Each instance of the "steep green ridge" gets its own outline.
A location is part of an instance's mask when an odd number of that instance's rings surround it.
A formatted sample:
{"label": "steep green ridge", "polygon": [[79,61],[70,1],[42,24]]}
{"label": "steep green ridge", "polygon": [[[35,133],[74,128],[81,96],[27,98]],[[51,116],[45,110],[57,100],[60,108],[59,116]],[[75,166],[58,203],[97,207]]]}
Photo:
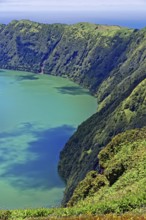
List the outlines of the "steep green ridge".
{"label": "steep green ridge", "polygon": [[104,26],[85,23],[81,23],[74,25],[63,25],[57,24],[49,25],[36,23],[25,20],[20,21],[14,21],[6,26],[1,26],[0,37],[0,67],[5,68],[23,70],[37,72],[41,72],[42,70],[46,73],[55,75],[68,76],[74,80],[90,88],[90,90],[95,91],[97,87],[110,72],[113,69],[124,59],[123,54],[128,45],[134,30],[123,28],[116,26]]}
{"label": "steep green ridge", "polygon": [[140,128],[146,125],[146,79],[146,28],[140,30],[124,28],[117,26],[109,26],[84,23],[80,23],[73,25],[54,24],[52,25],[42,24],[24,20],[20,21],[14,21],[7,25],[0,25],[0,68],[4,68],[31,71],[38,73],[44,73],[61,76],[68,77],[74,81],[90,89],[93,94],[97,96],[98,104],[98,112],[91,117],[80,126],[76,132],[70,139],[61,153],[59,165],[59,172],[67,184],[63,204],[66,204],[72,196],[74,190],[80,181],[83,180],[87,173],[92,170],[98,170],[99,166],[97,156],[100,150],[117,134],[123,131],[134,128]]}
{"label": "steep green ridge", "polygon": [[76,205],[78,207],[88,207],[87,210],[92,204],[92,210],[96,210],[96,213],[100,212],[104,213],[108,213],[112,212],[121,213],[137,208],[144,207],[146,206],[146,155],[146,127],[139,129],[129,130],[114,137],[110,143],[102,150],[100,152],[98,156],[99,160],[100,168],[100,174],[96,171],[90,171],[83,181],[80,182],[75,190],[73,195],[68,204],[68,206]]}
{"label": "steep green ridge", "polygon": [[90,118],[79,127],[77,131],[70,139],[66,145],[61,153],[60,168],[59,166],[60,171],[64,177],[64,179],[68,179],[65,194],[65,202],[69,200],[70,197],[78,182],[83,179],[87,172],[93,169],[99,169],[97,156],[102,147],[110,141],[110,139],[118,133],[133,128],[146,126],[146,78],[134,89],[128,97],[119,104],[116,108],[111,111],[108,109],[102,113],[101,112],[97,113]]}

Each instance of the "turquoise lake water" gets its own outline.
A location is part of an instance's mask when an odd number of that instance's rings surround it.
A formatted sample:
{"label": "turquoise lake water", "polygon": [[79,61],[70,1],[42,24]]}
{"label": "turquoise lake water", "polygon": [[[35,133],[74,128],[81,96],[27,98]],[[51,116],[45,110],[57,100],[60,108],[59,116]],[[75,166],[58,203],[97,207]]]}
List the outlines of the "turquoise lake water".
{"label": "turquoise lake water", "polygon": [[63,196],[64,186],[63,182],[57,172],[57,165],[59,158],[59,153],[69,138],[77,128],[77,126],[95,112],[97,107],[96,99],[90,95],[88,91],[67,79],[45,75],[36,75],[31,73],[15,71],[0,70],[0,209],[32,208],[41,207],[47,207],[58,206]]}

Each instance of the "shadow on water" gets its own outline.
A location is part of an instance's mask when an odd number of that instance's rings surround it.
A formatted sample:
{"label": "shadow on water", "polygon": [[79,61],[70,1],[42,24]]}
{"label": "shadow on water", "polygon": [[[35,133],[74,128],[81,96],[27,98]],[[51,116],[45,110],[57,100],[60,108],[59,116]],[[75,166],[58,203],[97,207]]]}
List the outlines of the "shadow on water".
{"label": "shadow on water", "polygon": [[18,76],[16,77],[17,81],[30,80],[38,80],[39,78],[35,75],[21,75],[23,76]]}
{"label": "shadow on water", "polygon": [[[30,74],[30,73],[26,75],[15,76],[15,77],[17,81],[30,80],[38,80],[39,79],[37,75],[38,74]],[[0,74],[5,74],[3,75],[1,76],[7,76],[7,71],[0,69]]]}
{"label": "shadow on water", "polygon": [[4,73],[5,71],[1,69],[0,68],[0,73]]}
{"label": "shadow on water", "polygon": [[[31,124],[29,124],[24,128],[20,131],[16,131],[10,134],[2,133],[1,132],[0,137],[8,138],[11,137],[17,138],[17,136],[21,133],[30,131],[36,139],[27,143],[26,153],[29,157],[22,162],[17,162],[17,159],[10,163],[6,161],[4,156],[0,156],[0,161],[7,164],[0,177],[6,179],[12,186],[21,189],[19,190],[36,189],[43,190],[50,189],[55,187],[60,188],[58,187],[63,187],[63,184],[57,173],[57,165],[59,157],[59,153],[65,144],[68,139],[73,133],[76,129],[74,127],[65,125],[60,127],[51,128],[46,130],[40,130],[36,129],[32,130]],[[14,150],[13,154],[18,153],[16,148],[15,151],[10,145],[9,149],[0,148],[1,155],[11,154],[10,151]],[[31,158],[32,155],[35,155],[35,157]],[[1,147],[2,145],[1,141],[0,143]],[[21,152],[19,148],[19,153]]]}
{"label": "shadow on water", "polygon": [[61,87],[55,87],[55,89],[57,89],[59,93],[63,94],[76,95],[89,95],[90,93],[84,89],[81,88],[76,86],[77,87],[73,86],[65,86]]}

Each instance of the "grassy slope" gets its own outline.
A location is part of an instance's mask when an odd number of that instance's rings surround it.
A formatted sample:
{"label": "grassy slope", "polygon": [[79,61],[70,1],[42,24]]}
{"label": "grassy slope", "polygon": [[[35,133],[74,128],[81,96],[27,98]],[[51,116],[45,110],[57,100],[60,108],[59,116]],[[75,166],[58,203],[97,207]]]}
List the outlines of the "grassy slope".
{"label": "grassy slope", "polygon": [[124,214],[120,214],[120,215],[115,214],[97,215],[91,215],[91,213],[88,213],[85,215],[80,214],[79,216],[73,215],[75,216],[72,216],[68,213],[72,213],[71,212],[64,209],[50,210],[48,209],[39,209],[35,210],[22,210],[4,211],[0,211],[0,220],[44,220],[58,220],[56,219],[65,220],[129,220],[145,220],[146,218],[145,209],[136,210],[133,212],[128,212]]}
{"label": "grassy slope", "polygon": [[105,213],[112,212],[121,213],[132,210],[136,208],[146,207],[146,142],[146,126],[142,129],[130,130],[120,134],[113,138],[111,142],[100,152],[98,156],[101,169],[101,175],[94,171],[89,172],[85,179],[81,182],[80,182],[73,195],[68,205],[73,205],[77,204],[77,207],[86,207],[94,212],[98,213]]}

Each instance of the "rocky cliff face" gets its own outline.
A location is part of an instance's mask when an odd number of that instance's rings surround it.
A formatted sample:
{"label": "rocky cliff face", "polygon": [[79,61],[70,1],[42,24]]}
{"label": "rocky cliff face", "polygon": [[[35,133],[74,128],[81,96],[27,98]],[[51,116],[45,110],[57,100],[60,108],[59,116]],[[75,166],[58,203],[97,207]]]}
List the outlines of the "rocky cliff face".
{"label": "rocky cliff face", "polygon": [[123,28],[116,26],[108,26],[83,23],[72,25],[65,25],[55,24],[51,25],[43,24],[23,20],[21,21],[14,21],[7,25],[0,25],[0,68],[4,68],[30,71],[38,73],[43,73],[67,77],[88,88],[93,94],[97,96],[98,104],[98,109],[96,113],[81,125],[67,143],[60,155],[59,172],[67,184],[63,204],[66,204],[72,195],[74,190],[79,182],[83,179],[90,170],[98,169],[98,160],[97,156],[100,150],[110,141],[112,137],[121,132],[133,128],[139,128],[146,125],[146,96],[145,92],[146,64],[146,29],[138,30]]}

